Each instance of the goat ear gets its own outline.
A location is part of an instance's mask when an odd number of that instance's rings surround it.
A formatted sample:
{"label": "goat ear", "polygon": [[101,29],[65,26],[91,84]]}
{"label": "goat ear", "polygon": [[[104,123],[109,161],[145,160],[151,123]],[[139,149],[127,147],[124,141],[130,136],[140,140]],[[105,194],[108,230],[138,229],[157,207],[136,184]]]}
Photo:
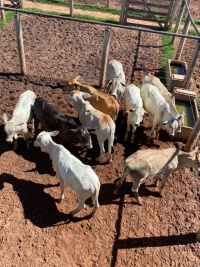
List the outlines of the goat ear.
{"label": "goat ear", "polygon": [[45,146],[47,146],[47,141],[42,139],[42,140],[39,141]]}
{"label": "goat ear", "polygon": [[73,99],[71,95],[69,95],[68,98],[68,100],[73,101]]}
{"label": "goat ear", "polygon": [[72,89],[76,90],[80,90],[79,87],[80,86],[76,83],[74,83],[74,88]]}
{"label": "goat ear", "polygon": [[110,87],[111,83],[112,85],[112,80],[109,80],[106,86],[107,88]]}
{"label": "goat ear", "polygon": [[3,117],[4,122],[5,124],[8,120],[8,118],[6,114],[4,112]]}
{"label": "goat ear", "polygon": [[198,148],[199,150],[198,146],[194,148],[193,151],[194,152],[198,152]]}
{"label": "goat ear", "polygon": [[77,134],[78,130],[79,129],[70,129],[70,131],[69,129],[67,133],[68,135],[68,136],[72,138],[72,136],[73,138],[76,132]]}
{"label": "goat ear", "polygon": [[83,98],[91,98],[91,94],[84,92],[81,93],[81,94]]}
{"label": "goat ear", "polygon": [[185,114],[186,113],[182,110],[180,114],[181,117],[183,118]]}
{"label": "goat ear", "polygon": [[112,83],[112,80],[108,81],[107,86],[106,84],[106,89],[109,90]]}
{"label": "goat ear", "polygon": [[170,121],[165,121],[160,124],[161,125],[165,125]]}
{"label": "goat ear", "polygon": [[69,132],[76,133],[78,132],[78,129],[70,129]]}
{"label": "goat ear", "polygon": [[122,78],[122,73],[119,73],[117,77],[118,78],[122,79],[120,78]]}
{"label": "goat ear", "polygon": [[82,75],[77,75],[75,78],[76,80],[80,80],[81,76]]}
{"label": "goat ear", "polygon": [[50,135],[54,137],[58,135],[59,133],[59,131],[53,131],[49,133],[51,134]]}
{"label": "goat ear", "polygon": [[184,111],[180,111],[182,112],[178,115],[177,120],[178,121],[182,119],[184,117],[185,113]]}

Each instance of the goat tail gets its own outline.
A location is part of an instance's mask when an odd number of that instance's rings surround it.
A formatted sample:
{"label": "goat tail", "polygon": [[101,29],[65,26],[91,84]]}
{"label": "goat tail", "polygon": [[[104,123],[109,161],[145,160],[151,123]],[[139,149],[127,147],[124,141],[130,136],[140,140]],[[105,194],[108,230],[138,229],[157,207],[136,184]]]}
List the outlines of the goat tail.
{"label": "goat tail", "polygon": [[108,140],[108,148],[109,158],[109,162],[113,161],[112,160],[112,154],[114,149],[113,149],[115,134],[116,126],[113,120],[110,120],[109,124],[108,122],[110,130],[110,134]]}
{"label": "goat tail", "polygon": [[124,181],[126,177],[128,169],[128,167],[126,163],[127,162],[124,162],[123,166],[122,175],[121,173],[121,178],[117,179],[116,183],[116,187],[113,193],[115,194],[113,195],[117,195],[118,193],[118,191],[120,187]]}
{"label": "goat tail", "polygon": [[123,183],[128,173],[128,169],[129,169],[127,164],[126,161],[125,161],[123,165],[122,174],[121,172],[121,177],[118,182],[120,186],[122,183]]}

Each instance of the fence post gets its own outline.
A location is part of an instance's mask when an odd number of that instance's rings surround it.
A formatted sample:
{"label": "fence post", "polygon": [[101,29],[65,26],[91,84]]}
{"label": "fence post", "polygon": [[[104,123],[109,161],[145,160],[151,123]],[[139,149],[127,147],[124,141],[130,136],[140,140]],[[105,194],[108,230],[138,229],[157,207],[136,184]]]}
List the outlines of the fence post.
{"label": "fence post", "polygon": [[[4,22],[5,20],[5,11],[3,10],[0,11],[1,15],[1,18]],[[0,7],[3,7],[4,6],[3,1],[4,0],[0,0]]]}
{"label": "fence post", "polygon": [[[180,60],[180,57],[184,46],[185,40],[186,39],[182,37],[179,43],[178,48],[176,54],[175,60]],[[185,23],[183,31],[183,34],[186,35],[188,34],[188,32],[190,24],[190,19],[189,14],[188,16]]]}
{"label": "fence post", "polygon": [[99,83],[99,88],[105,88],[105,78],[107,62],[108,54],[109,50],[110,38],[110,27],[106,27],[104,31],[103,49],[102,53],[101,64],[100,74]]}
{"label": "fence post", "polygon": [[175,0],[171,0],[169,4],[168,3],[169,7],[168,12],[167,14],[165,23],[164,28],[169,29],[169,23],[173,8],[173,7]]}
{"label": "fence post", "polygon": [[24,0],[20,0],[19,3],[20,1],[20,7],[23,8],[24,8]]}
{"label": "fence post", "polygon": [[110,0],[107,0],[107,7],[110,7]]}
{"label": "fence post", "polygon": [[74,4],[74,0],[70,0],[70,17],[73,17],[73,12]]}
{"label": "fence post", "polygon": [[195,125],[190,135],[184,148],[184,151],[188,152],[192,150],[192,148],[199,136],[200,132],[200,117],[199,117],[195,124]]}
{"label": "fence post", "polygon": [[178,4],[179,0],[175,0],[175,2],[172,10],[171,15],[169,22],[169,26],[170,30],[174,21],[174,17],[175,17],[178,6]]}
{"label": "fence post", "polygon": [[200,52],[200,40],[198,40],[192,57],[190,61],[190,63],[187,70],[183,83],[183,88],[188,88],[189,85],[192,77],[192,75],[196,66],[196,62],[199,60]]}
{"label": "fence post", "polygon": [[[184,0],[183,0],[181,4],[181,6],[179,12],[178,18],[175,26],[174,33],[177,33],[179,28],[180,23],[182,19],[185,6],[185,4]],[[174,44],[175,38],[175,36],[172,36],[172,38],[171,43]]]}
{"label": "fence post", "polygon": [[122,3],[120,15],[120,22],[119,20],[120,24],[124,24],[125,23],[124,19],[125,21],[125,14],[126,4],[126,0],[122,0]]}
{"label": "fence post", "polygon": [[26,68],[25,57],[24,50],[23,39],[22,34],[21,21],[19,13],[15,13],[14,16],[15,25],[17,41],[18,48],[18,52],[20,64],[21,74],[24,75],[26,74]]}

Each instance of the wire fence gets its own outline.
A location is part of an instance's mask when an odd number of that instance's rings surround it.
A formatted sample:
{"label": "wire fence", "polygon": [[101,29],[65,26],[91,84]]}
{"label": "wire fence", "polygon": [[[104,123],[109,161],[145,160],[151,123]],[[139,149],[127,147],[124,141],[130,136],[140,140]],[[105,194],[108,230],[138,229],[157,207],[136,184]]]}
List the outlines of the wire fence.
{"label": "wire fence", "polygon": [[[144,76],[144,73],[151,72],[155,73],[161,77],[167,86],[169,90],[171,90],[170,85],[172,82],[172,77],[175,82],[176,86],[182,86],[188,70],[193,65],[195,60],[196,60],[194,68],[198,62],[198,54],[199,52],[198,45],[200,41],[200,35],[195,36],[186,34],[174,33],[143,28],[123,25],[119,25],[108,23],[99,22],[73,18],[74,17],[65,17],[28,11],[26,10],[20,10],[16,8],[2,7],[1,6],[0,10],[4,10],[9,11],[25,14],[31,16],[41,16],[42,18],[57,19],[72,22],[85,23],[90,25],[101,26],[111,29],[112,35],[115,31],[115,29],[128,31],[133,32],[133,36],[136,34],[137,37],[133,42],[134,36],[132,40],[125,41],[117,50],[116,47],[116,43],[112,41],[113,35],[109,46],[110,44],[110,49],[108,54],[108,58],[115,58],[121,61],[126,69],[126,65],[128,65],[127,72],[127,81],[132,82],[140,77],[139,79]],[[192,45],[193,49],[197,48],[196,54],[192,55],[191,56],[192,63],[187,61],[188,66],[181,66],[180,64],[185,64],[181,62],[177,68],[176,67],[175,73],[171,73],[171,69],[167,67],[167,61],[166,64],[166,68],[161,68],[160,64],[160,59],[162,56],[161,52],[157,55],[158,52],[154,52],[154,48],[160,47],[162,51],[162,42],[160,36],[168,35],[175,39],[176,37],[176,43],[175,47],[179,47],[175,50],[180,61],[183,47],[185,40],[191,40],[191,42],[196,45]],[[152,43],[149,41],[144,44],[140,42],[140,35],[149,35],[149,40],[153,40],[151,36],[155,36],[154,42]],[[134,52],[124,45],[125,42],[129,43],[134,43],[135,40],[137,40],[134,47],[137,49]],[[92,44],[96,47],[96,51],[99,51],[100,54],[102,49],[103,39],[102,43]],[[151,63],[155,61],[155,57],[153,58],[149,55],[148,51],[152,51],[152,54],[157,56],[159,63],[153,64]],[[195,27],[194,21],[192,20],[187,1],[183,0],[185,4],[191,21],[193,21],[193,26]],[[192,77],[193,69],[188,78],[188,82],[186,87],[189,88],[191,84],[190,82]],[[67,44],[67,39],[62,41],[63,45]],[[132,65],[127,63],[127,61],[132,61]],[[86,53],[92,54],[90,50]],[[51,31],[49,35],[54,34]],[[196,28],[197,34],[198,32],[198,28]],[[124,56],[125,53],[128,57]],[[86,47],[80,49],[86,49]],[[122,55],[121,59],[119,55]],[[140,62],[146,62],[144,64]],[[90,61],[88,60],[87,65]],[[20,33],[23,35],[23,32]],[[23,28],[19,26],[21,29]],[[86,34],[88,35],[88,31]],[[25,63],[25,57],[24,60]]]}

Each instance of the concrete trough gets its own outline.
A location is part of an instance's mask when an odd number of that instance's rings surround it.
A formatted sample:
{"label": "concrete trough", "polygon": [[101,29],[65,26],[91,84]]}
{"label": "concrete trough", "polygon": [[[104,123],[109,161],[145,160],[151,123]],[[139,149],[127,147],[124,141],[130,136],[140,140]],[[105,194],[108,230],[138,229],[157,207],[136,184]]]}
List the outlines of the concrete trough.
{"label": "concrete trough", "polygon": [[177,87],[181,88],[183,84],[184,78],[185,80],[185,75],[187,70],[187,66],[186,62],[177,60],[168,59],[167,65],[166,68],[166,82],[167,88],[171,93],[175,87]]}
{"label": "concrete trough", "polygon": [[195,124],[199,117],[198,109],[196,101],[196,94],[194,91],[181,88],[174,88],[173,92],[172,93],[176,107],[176,108],[179,113],[183,110],[185,112],[184,119],[184,124],[181,129],[181,132],[176,134],[172,139],[183,141],[187,141],[193,129]]}

